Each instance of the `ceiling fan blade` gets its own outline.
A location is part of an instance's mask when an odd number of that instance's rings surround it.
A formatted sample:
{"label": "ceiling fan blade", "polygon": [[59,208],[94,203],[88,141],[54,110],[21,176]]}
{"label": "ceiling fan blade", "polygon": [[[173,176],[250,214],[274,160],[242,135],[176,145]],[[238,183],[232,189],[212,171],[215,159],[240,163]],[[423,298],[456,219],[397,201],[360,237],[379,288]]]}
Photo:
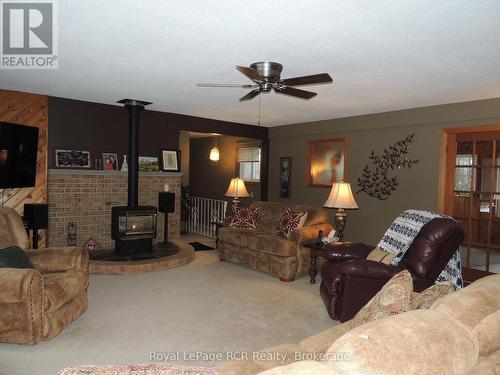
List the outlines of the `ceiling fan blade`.
{"label": "ceiling fan blade", "polygon": [[291,87],[282,86],[274,90],[278,93],[289,95],[304,99],[309,99],[317,95],[317,93],[298,89]]}
{"label": "ceiling fan blade", "polygon": [[254,98],[255,97],[260,94],[260,89],[254,89],[239,99],[240,102],[250,100]]}
{"label": "ceiling fan blade", "polygon": [[264,78],[254,69],[249,67],[239,66],[237,64],[236,69],[239,71],[250,79],[254,81],[259,81],[263,82],[264,80]]}
{"label": "ceiling fan blade", "polygon": [[283,79],[281,82],[285,85],[289,86],[308,85],[317,84],[330,83],[334,81],[328,73],[321,73],[323,74],[310,75],[306,76]]}
{"label": "ceiling fan blade", "polygon": [[244,88],[254,88],[259,86],[257,84],[251,85],[253,84],[241,84],[221,83],[197,83],[197,87],[225,87]]}

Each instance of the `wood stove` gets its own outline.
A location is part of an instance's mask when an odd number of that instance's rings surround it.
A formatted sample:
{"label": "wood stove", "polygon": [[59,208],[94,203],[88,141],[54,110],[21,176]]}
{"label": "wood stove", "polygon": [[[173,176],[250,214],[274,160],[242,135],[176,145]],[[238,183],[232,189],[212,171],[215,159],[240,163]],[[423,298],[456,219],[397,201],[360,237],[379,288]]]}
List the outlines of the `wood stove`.
{"label": "wood stove", "polygon": [[155,207],[149,206],[141,206],[133,208],[120,206],[112,207],[112,237],[115,241],[115,248],[116,252],[120,253],[141,252],[152,251],[152,240],[156,237],[157,217],[157,211]]}
{"label": "wood stove", "polygon": [[139,167],[138,163],[139,119],[140,113],[146,105],[152,103],[131,99],[124,99],[119,101],[122,105],[123,103],[129,114],[129,148],[128,157],[129,161],[128,178],[128,206],[117,206],[112,208],[112,220],[111,231],[112,237],[115,242],[115,251],[120,254],[142,253],[153,251],[153,240],[156,236],[157,232],[156,228],[157,224],[157,211],[156,207],[150,206],[138,206],[138,173]]}

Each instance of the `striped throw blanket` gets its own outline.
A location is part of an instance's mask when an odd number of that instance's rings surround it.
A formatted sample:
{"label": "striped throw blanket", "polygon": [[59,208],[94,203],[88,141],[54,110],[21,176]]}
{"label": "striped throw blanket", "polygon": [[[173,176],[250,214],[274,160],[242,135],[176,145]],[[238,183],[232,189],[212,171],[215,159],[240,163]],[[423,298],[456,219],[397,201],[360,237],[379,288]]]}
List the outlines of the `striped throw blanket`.
{"label": "striped throw blanket", "polygon": [[[397,266],[424,225],[436,218],[449,218],[448,216],[440,215],[432,212],[417,210],[413,210],[409,209],[400,214],[394,221],[384,235],[378,246],[383,250],[397,254],[390,263]],[[456,290],[463,288],[463,284],[460,251],[458,248],[453,256],[436,280],[436,282],[448,281],[452,282]]]}

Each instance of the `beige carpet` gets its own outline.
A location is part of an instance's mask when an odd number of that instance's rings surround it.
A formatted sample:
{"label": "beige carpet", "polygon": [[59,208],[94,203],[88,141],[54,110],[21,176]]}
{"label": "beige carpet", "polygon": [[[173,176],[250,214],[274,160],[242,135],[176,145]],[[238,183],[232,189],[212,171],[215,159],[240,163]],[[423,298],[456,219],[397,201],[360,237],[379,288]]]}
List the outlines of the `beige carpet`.
{"label": "beige carpet", "polygon": [[[210,352],[253,351],[281,343],[296,342],[333,325],[324,308],[319,293],[319,284],[309,285],[307,276],[290,283],[282,283],[275,277],[226,262],[219,262],[214,251],[197,252],[194,263],[179,268],[141,275],[125,276],[110,276],[92,275],[89,291],[89,310],[53,340],[33,346],[0,344],[0,375],[54,375],[64,367],[85,364],[125,364],[149,361],[151,351],[168,352],[181,352],[206,351]],[[179,362],[180,363],[213,367],[213,364],[203,361]]]}

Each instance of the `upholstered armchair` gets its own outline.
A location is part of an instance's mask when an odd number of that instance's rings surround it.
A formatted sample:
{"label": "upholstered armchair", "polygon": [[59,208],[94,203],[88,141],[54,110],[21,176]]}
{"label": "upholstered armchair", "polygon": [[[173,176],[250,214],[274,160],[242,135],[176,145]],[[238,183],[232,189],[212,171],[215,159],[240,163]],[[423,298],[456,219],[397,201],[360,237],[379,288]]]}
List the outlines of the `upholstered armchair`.
{"label": "upholstered armchair", "polygon": [[20,217],[12,208],[0,207],[0,249],[6,248],[10,246],[18,246],[24,249],[35,269],[7,268],[0,268],[0,342],[27,344],[35,344],[42,340],[49,340],[56,336],[68,325],[85,311],[87,307],[87,296],[89,261],[88,252],[82,247],[66,247],[29,250],[29,241]]}
{"label": "upholstered armchair", "polygon": [[382,288],[385,283],[397,273],[404,269],[408,269],[412,276],[415,292],[420,292],[432,285],[435,281],[464,239],[464,233],[460,225],[450,218],[437,218],[424,225],[397,267],[366,259],[375,246],[357,243],[338,245],[328,250],[325,255],[328,260],[321,270],[322,282],[320,288],[320,293],[326,308],[331,318],[343,322],[350,319]]}

